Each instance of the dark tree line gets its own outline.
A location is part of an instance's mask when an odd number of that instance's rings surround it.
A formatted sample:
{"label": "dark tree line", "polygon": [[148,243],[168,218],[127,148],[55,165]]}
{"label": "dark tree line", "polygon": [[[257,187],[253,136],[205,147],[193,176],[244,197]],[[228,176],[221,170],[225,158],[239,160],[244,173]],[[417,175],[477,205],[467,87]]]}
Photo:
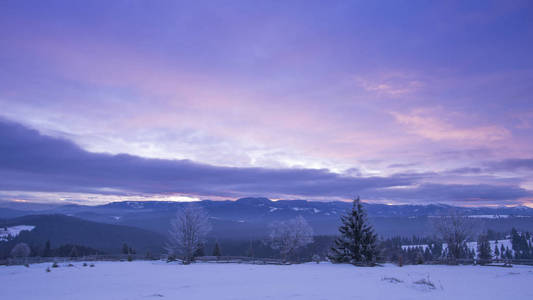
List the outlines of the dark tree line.
{"label": "dark tree line", "polygon": [[[454,259],[475,259],[477,263],[484,264],[489,263],[494,259],[533,259],[533,242],[532,235],[528,232],[520,232],[513,228],[509,234],[501,232],[487,231],[479,235],[477,239],[477,255],[473,248],[468,248],[466,240],[459,245],[454,253],[452,254],[443,246],[443,241],[436,237],[431,238],[425,237],[413,237],[409,238],[401,237],[395,237],[386,239],[379,242],[379,256],[381,261],[389,261],[404,264],[419,264],[431,261],[446,261],[451,255],[455,255]],[[511,240],[511,248],[505,246],[502,240]],[[491,241],[495,244],[491,247]]]}
{"label": "dark tree line", "polygon": [[31,242],[30,244],[17,242],[16,244],[14,240],[6,242],[4,242],[1,244],[0,251],[0,259],[5,259],[12,256],[12,250],[18,246],[16,245],[25,244],[29,249],[29,253],[25,256],[34,257],[79,257],[93,255],[101,255],[106,253],[99,250],[89,247],[80,245],[72,244],[64,244],[59,246],[55,248],[52,248],[50,241],[46,241],[44,245],[37,245]]}
{"label": "dark tree line", "polygon": [[523,233],[519,233],[514,227],[511,231],[511,240],[512,248],[514,252],[514,259],[533,259],[533,254],[532,237],[530,233],[528,232]]}

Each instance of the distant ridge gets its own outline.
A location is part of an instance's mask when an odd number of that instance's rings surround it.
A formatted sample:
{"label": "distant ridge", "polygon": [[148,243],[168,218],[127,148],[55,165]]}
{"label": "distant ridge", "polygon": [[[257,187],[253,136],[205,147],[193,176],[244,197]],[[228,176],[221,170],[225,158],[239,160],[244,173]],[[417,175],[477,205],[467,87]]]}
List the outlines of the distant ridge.
{"label": "distant ridge", "polygon": [[[126,243],[132,247],[139,253],[145,253],[149,251],[152,253],[160,253],[164,242],[164,237],[160,234],[136,227],[102,223],[85,220],[69,216],[58,214],[50,215],[31,215],[15,218],[1,222],[0,225],[8,227],[22,224],[27,225],[36,226],[32,231],[22,231],[15,239],[12,243],[24,242],[37,247],[41,247],[49,240],[54,247],[67,244],[73,244],[85,246],[101,250],[107,253],[119,253],[123,244]],[[0,248],[5,244],[0,242]]]}
{"label": "distant ridge", "polygon": [[[231,201],[218,201],[206,200],[194,202],[144,201],[123,201],[94,206],[74,205],[58,206],[48,210],[32,211],[25,211],[0,208],[0,217],[6,219],[35,214],[63,214],[95,222],[138,227],[166,235],[170,220],[178,209],[186,205],[198,205],[204,208],[208,214],[213,225],[212,236],[230,238],[248,238],[267,235],[269,223],[299,216],[306,218],[313,227],[316,234],[327,235],[336,234],[340,216],[351,206],[350,202],[335,201],[331,202],[321,202],[301,200],[283,200],[273,201],[264,197],[249,197]],[[453,211],[483,220],[485,227],[500,231],[506,231],[513,227],[533,231],[533,209],[528,207],[458,207],[442,204],[416,205],[390,205],[365,203],[365,208],[378,233],[384,236],[401,235],[410,236],[415,234],[422,236],[432,234],[431,217],[448,215]]]}

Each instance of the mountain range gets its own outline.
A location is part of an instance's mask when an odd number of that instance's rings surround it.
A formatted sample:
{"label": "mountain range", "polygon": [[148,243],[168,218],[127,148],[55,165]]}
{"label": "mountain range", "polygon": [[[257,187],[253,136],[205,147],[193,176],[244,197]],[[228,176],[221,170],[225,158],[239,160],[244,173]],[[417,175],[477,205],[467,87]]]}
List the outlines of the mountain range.
{"label": "mountain range", "polygon": [[[218,238],[250,239],[265,236],[268,232],[268,227],[272,222],[303,216],[311,225],[317,235],[332,235],[337,233],[340,217],[352,204],[348,202],[323,202],[300,200],[283,200],[275,201],[265,198],[242,198],[235,201],[217,201],[205,200],[192,203],[155,201],[135,201],[113,202],[107,204],[94,206],[70,204],[54,206],[28,203],[0,202],[0,218],[7,219],[30,215],[44,215],[59,214],[94,222],[140,228],[163,235],[167,233],[169,222],[179,208],[185,205],[200,205],[208,213],[213,229],[210,236]],[[389,205],[365,203],[364,207],[377,232],[383,236],[393,236],[397,235],[408,236],[415,235],[424,236],[433,234],[431,223],[432,218],[449,214],[454,211],[460,214],[479,218],[484,228],[499,231],[507,231],[514,227],[529,231],[533,230],[533,208],[523,206],[517,207],[457,207],[441,204],[419,205]]]}

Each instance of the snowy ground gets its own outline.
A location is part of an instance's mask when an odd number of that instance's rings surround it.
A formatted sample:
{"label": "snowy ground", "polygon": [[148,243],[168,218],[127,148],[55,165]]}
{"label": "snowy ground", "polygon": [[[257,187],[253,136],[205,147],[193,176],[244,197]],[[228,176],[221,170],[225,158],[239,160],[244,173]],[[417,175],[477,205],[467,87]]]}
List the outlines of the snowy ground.
{"label": "snowy ground", "polygon": [[[82,267],[81,263],[75,263],[75,267],[67,267],[63,264],[48,273],[44,271],[50,264],[32,265],[28,268],[21,266],[0,266],[0,299],[37,299],[41,300],[94,299],[150,299],[154,298],[173,299],[340,299],[511,299],[533,299],[533,267],[517,266],[512,268],[469,266],[410,266],[398,267],[390,264],[384,267],[364,268],[347,265],[307,264],[286,266],[234,264],[195,264],[186,266],[161,262],[96,262],[94,267]],[[427,278],[435,284],[435,289],[414,282]]]}

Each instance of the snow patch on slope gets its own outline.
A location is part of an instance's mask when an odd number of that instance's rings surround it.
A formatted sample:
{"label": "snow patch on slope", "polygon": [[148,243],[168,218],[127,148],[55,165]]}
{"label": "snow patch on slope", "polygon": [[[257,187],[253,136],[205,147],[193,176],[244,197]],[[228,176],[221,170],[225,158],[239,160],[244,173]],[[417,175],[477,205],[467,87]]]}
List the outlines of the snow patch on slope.
{"label": "snow patch on slope", "polygon": [[[493,258],[500,258],[495,256],[495,250],[497,246],[499,251],[502,245],[510,250],[514,253],[512,247],[512,243],[510,239],[506,239],[502,240],[493,240],[489,241]],[[429,247],[427,244],[420,244],[418,245],[403,245],[401,246],[403,250],[413,249],[420,248],[424,251]],[[475,252],[477,258],[478,253],[477,244],[477,243],[478,242],[475,241],[471,242],[467,242],[467,247],[471,250]],[[447,249],[447,243],[443,243],[443,251]]]}
{"label": "snow patch on slope", "polygon": [[470,215],[467,217],[474,218],[492,219],[508,218],[511,216],[507,215]]}
{"label": "snow patch on slope", "polygon": [[28,225],[16,225],[18,226],[13,226],[5,228],[0,228],[0,242],[3,241],[7,241],[9,236],[14,237],[18,236],[22,231],[29,231],[33,230],[36,226]]}

